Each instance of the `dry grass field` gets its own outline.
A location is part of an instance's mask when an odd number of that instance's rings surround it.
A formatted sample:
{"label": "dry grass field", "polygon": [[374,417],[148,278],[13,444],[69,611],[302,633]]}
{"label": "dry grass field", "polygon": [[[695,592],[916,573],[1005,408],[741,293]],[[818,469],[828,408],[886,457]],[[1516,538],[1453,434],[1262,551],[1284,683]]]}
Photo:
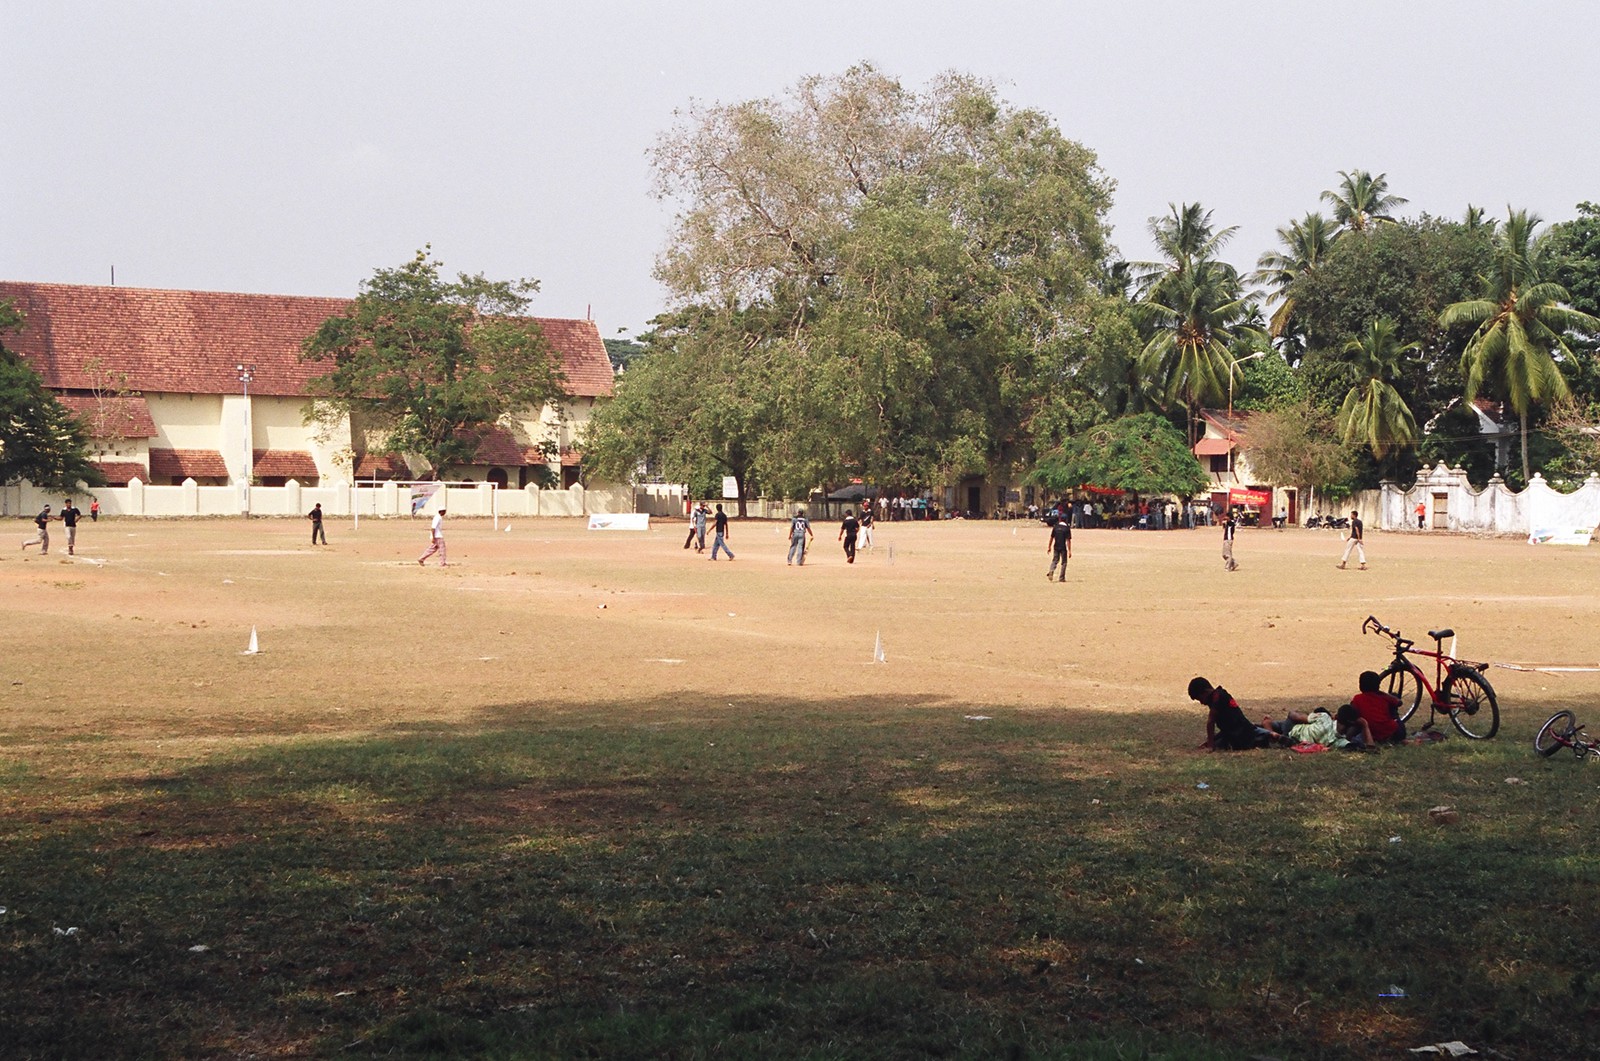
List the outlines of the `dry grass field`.
{"label": "dry grass field", "polygon": [[[1600,1015],[1591,975],[1600,774],[1531,754],[1534,729],[1562,706],[1600,729],[1600,674],[1489,670],[1503,709],[1499,738],[1358,756],[1199,752],[1204,717],[1183,693],[1195,673],[1229,687],[1252,716],[1343,702],[1387,654],[1360,626],[1369,613],[1415,637],[1451,625],[1466,659],[1600,666],[1600,551],[1439,534],[1369,533],[1369,571],[1336,570],[1341,539],[1329,530],[1241,531],[1237,573],[1223,571],[1218,531],[1078,532],[1066,583],[1046,583],[1046,530],[1026,521],[879,525],[876,548],[849,566],[825,524],[804,569],[785,566],[783,526],[735,522],[732,563],[683,550],[682,520],[639,533],[586,531],[577,521],[451,522],[448,568],[418,567],[426,521],[329,521],[330,546],[311,548],[304,521],[104,521],[82,527],[77,557],[16,550],[0,551],[0,932],[0,1045],[17,1057],[376,1056],[1388,1057],[1418,1044],[1462,1037],[1507,1058],[1584,1057],[1583,1024]],[[1419,825],[1439,802],[1462,808],[1455,830]],[[1325,922],[1331,938],[1283,929]]]}
{"label": "dry grass field", "polygon": [[[849,567],[825,525],[804,569],[785,567],[782,529],[769,522],[733,527],[737,561],[712,563],[681,547],[684,524],[658,521],[650,533],[588,532],[576,521],[456,522],[449,525],[450,568],[417,568],[425,521],[329,522],[332,546],[311,548],[305,523],[236,520],[191,522],[108,521],[84,526],[78,557],[66,558],[59,528],[52,556],[0,552],[3,730],[9,753],[45,769],[72,769],[61,738],[94,736],[138,761],[207,753],[224,744],[358,733],[424,722],[468,724],[595,703],[667,703],[684,712],[770,696],[891,703],[936,713],[1087,708],[1129,712],[1132,727],[1152,708],[1185,708],[1185,682],[1196,673],[1228,686],[1252,714],[1349,698],[1357,671],[1382,664],[1383,644],[1359,631],[1369,613],[1423,641],[1426,629],[1454,626],[1465,658],[1600,664],[1600,549],[1535,548],[1516,541],[1422,534],[1369,534],[1369,571],[1339,570],[1336,532],[1248,530],[1238,540],[1239,572],[1224,572],[1215,531],[1079,531],[1066,584],[1046,583],[1045,529],[1022,521],[880,525],[876,548]],[[1555,706],[1600,707],[1600,675],[1490,671],[1504,707],[1505,739],[1523,740]],[[1158,747],[1184,748],[1195,729],[1157,725],[1147,734]],[[874,640],[881,632],[887,664],[872,666]],[[242,657],[252,625],[263,651]]]}

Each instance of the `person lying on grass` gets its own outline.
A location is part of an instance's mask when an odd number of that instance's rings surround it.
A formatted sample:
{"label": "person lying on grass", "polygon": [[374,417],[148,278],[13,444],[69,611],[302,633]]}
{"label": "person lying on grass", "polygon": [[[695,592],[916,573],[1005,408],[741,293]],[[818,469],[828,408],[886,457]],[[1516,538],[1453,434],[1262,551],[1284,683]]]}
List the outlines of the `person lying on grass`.
{"label": "person lying on grass", "polygon": [[1266,746],[1271,739],[1271,733],[1250,723],[1233,697],[1223,687],[1214,687],[1204,677],[1194,677],[1187,688],[1190,699],[1207,706],[1206,739],[1199,747],[1217,750],[1244,750]]}
{"label": "person lying on grass", "polygon": [[1344,747],[1348,750],[1362,751],[1375,748],[1370,728],[1366,720],[1356,708],[1350,704],[1340,706],[1335,716],[1335,722],[1339,738],[1345,742]]}
{"label": "person lying on grass", "polygon": [[1278,743],[1288,746],[1307,744],[1319,744],[1337,747],[1338,735],[1335,720],[1326,708],[1318,707],[1307,713],[1291,710],[1283,721],[1275,721],[1269,717],[1263,718],[1261,726],[1276,736]]}
{"label": "person lying on grass", "polygon": [[1377,743],[1403,743],[1407,737],[1405,727],[1398,717],[1398,709],[1401,703],[1400,698],[1380,690],[1380,676],[1371,670],[1360,673],[1358,681],[1360,691],[1350,703],[1366,722],[1372,739]]}

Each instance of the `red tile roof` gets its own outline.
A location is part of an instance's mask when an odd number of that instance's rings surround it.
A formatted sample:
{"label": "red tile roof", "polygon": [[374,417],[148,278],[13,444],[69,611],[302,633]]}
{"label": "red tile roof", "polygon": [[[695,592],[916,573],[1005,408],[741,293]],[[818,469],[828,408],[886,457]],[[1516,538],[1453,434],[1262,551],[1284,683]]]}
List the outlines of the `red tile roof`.
{"label": "red tile roof", "polygon": [[149,479],[149,474],[144,465],[136,462],[112,461],[92,461],[110,486],[124,486],[131,480],[136,478],[143,482]]}
{"label": "red tile roof", "polygon": [[312,455],[306,452],[275,450],[253,450],[252,475],[260,477],[276,477],[293,478],[303,483],[309,479],[317,479],[320,475]]}
{"label": "red tile roof", "polygon": [[531,463],[542,463],[542,460],[531,462],[527,459],[525,448],[517,442],[507,429],[499,426],[493,426],[482,432],[478,440],[478,449],[469,464],[483,465],[522,466]]}
{"label": "red tile roof", "polygon": [[176,450],[151,448],[150,453],[150,475],[158,477],[192,477],[197,479],[211,477],[228,477],[229,473],[220,452],[205,450]]}
{"label": "red tile roof", "polygon": [[367,454],[359,458],[355,471],[356,477],[360,479],[387,478],[410,479],[413,474],[403,460],[394,456],[382,456]]}
{"label": "red tile roof", "polygon": [[60,397],[59,401],[84,423],[91,438],[102,439],[150,438],[157,437],[158,433],[145,399],[137,396],[117,396],[101,397],[68,395]]}
{"label": "red tile roof", "polygon": [[[345,311],[351,303],[345,299],[0,281],[0,298],[11,298],[27,319],[20,332],[5,337],[6,346],[23,356],[54,390],[92,390],[109,372],[124,388],[152,393],[231,394],[240,392],[237,364],[253,366],[252,394],[293,397],[306,395],[308,381],[323,370],[318,364],[299,362],[300,343],[328,317]],[[613,376],[596,324],[589,320],[533,318],[563,362],[570,394],[580,397],[610,396]]]}

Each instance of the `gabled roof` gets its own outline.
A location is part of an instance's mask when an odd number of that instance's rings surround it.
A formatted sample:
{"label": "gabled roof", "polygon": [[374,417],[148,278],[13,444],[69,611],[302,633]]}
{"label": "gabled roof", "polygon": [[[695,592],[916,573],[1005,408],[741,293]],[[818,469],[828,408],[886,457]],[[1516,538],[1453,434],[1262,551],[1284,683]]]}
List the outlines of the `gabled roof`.
{"label": "gabled roof", "polygon": [[[328,317],[344,312],[351,303],[345,299],[0,281],[0,298],[11,298],[27,319],[21,330],[3,340],[39,372],[47,387],[57,390],[91,390],[113,377],[122,389],[154,393],[233,394],[241,390],[237,364],[252,366],[251,392],[266,396],[305,396],[308,381],[322,371],[320,365],[299,362],[300,344]],[[612,371],[596,326],[591,320],[534,318],[564,365],[569,393],[578,397],[600,397],[612,394]]]}

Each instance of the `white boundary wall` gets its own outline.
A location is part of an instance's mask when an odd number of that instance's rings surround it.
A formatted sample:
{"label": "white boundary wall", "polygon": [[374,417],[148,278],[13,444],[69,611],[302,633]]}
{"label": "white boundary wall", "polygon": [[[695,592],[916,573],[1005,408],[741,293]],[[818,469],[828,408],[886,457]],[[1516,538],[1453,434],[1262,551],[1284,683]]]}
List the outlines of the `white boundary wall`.
{"label": "white boundary wall", "polygon": [[[153,486],[134,480],[126,487],[83,488],[71,494],[79,508],[87,512],[90,497],[97,498],[106,517],[153,517],[160,518],[237,516],[302,517],[318,502],[329,517],[350,516],[358,506],[361,517],[383,518],[410,517],[411,492],[394,483],[356,484],[341,482],[330,486],[308,487],[291,480],[283,487],[249,487],[247,502],[242,486],[199,486],[192,478],[177,486]],[[672,485],[572,487],[565,489],[494,489],[488,483],[467,487],[445,487],[428,508],[446,507],[454,517],[585,517],[592,513],[608,514],[637,512],[661,516],[681,516],[684,511],[684,488]],[[23,484],[0,488],[0,516],[32,516],[45,504],[58,506],[67,493]]]}
{"label": "white boundary wall", "polygon": [[1534,523],[1553,520],[1565,525],[1593,527],[1600,524],[1600,475],[1592,475],[1576,490],[1570,493],[1557,492],[1537,472],[1525,490],[1514,493],[1497,474],[1481,491],[1471,486],[1463,469],[1451,469],[1441,462],[1436,468],[1423,470],[1414,485],[1407,490],[1385,481],[1378,492],[1378,526],[1386,530],[1417,530],[1414,508],[1420,502],[1424,504],[1430,529],[1482,534],[1527,536],[1534,528]]}

